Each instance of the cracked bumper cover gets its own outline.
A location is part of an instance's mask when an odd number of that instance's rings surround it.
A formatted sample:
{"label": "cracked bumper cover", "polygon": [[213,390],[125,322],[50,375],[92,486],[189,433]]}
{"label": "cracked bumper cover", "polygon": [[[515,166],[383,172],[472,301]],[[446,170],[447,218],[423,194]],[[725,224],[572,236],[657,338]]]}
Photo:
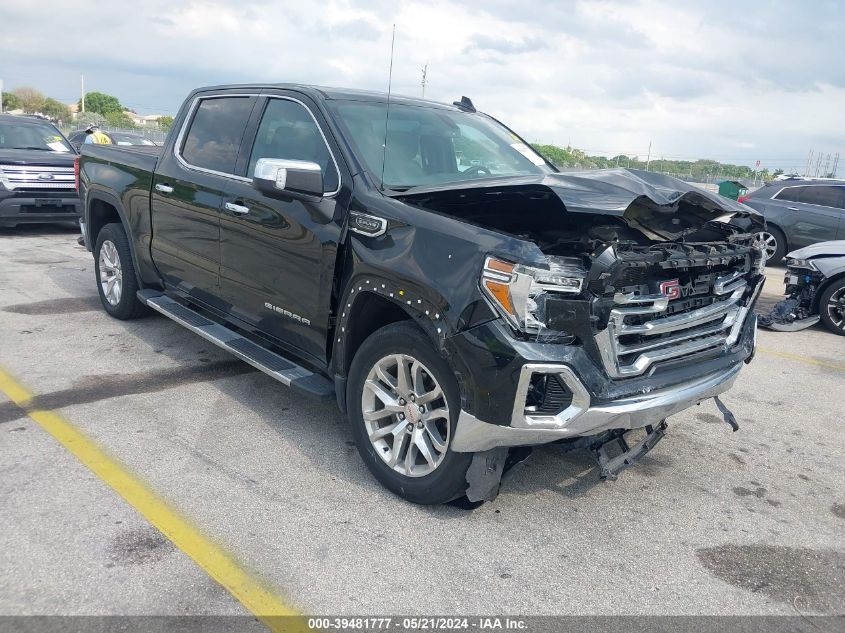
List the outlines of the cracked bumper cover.
{"label": "cracked bumper cover", "polygon": [[[538,423],[521,426],[505,426],[485,423],[466,411],[460,413],[451,449],[460,452],[470,452],[483,451],[502,446],[538,445],[562,439],[596,434],[609,429],[633,429],[656,424],[668,417],[702,401],[716,396],[731,388],[741,369],[741,363],[725,369],[673,387],[594,406],[589,406],[589,396],[585,391],[573,401],[576,411],[565,410],[556,416],[548,416]],[[533,365],[526,365],[527,371],[533,371]]]}
{"label": "cracked bumper cover", "polygon": [[[743,311],[734,345],[717,356],[666,368],[648,376],[620,381],[608,379],[579,347],[528,345],[504,339],[506,331],[493,324],[478,328],[465,347],[455,350],[476,352],[472,357],[474,372],[461,373],[466,378],[481,378],[475,382],[465,381],[464,404],[460,412],[452,442],[452,449],[458,452],[477,452],[499,447],[539,445],[569,438],[595,435],[610,429],[633,429],[658,424],[661,420],[724,392],[732,387],[744,363],[752,358],[755,350],[757,325],[752,306],[747,306]],[[557,374],[573,395],[571,404],[555,415],[526,414],[524,406],[528,386],[534,373]]]}

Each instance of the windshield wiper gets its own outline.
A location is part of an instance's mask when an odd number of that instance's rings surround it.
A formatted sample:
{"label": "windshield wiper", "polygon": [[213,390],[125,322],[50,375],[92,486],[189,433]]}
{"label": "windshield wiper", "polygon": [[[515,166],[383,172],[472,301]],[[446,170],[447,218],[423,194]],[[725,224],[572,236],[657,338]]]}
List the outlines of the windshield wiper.
{"label": "windshield wiper", "polygon": [[50,151],[55,151],[50,148],[41,146],[24,146],[22,147],[12,147],[7,149],[18,150],[29,150]]}

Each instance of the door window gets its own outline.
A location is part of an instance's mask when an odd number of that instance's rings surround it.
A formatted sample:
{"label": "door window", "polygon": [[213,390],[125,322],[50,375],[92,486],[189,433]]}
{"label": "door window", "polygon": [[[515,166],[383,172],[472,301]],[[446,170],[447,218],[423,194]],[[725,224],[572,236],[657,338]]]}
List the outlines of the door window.
{"label": "door window", "polygon": [[832,186],[813,186],[811,187],[804,187],[801,196],[801,202],[809,204],[838,208],[843,208],[843,197],[842,193],[845,188]]}
{"label": "door window", "polygon": [[785,201],[794,202],[801,202],[800,196],[805,187],[789,187],[782,190],[776,195],[776,199]]}
{"label": "door window", "polygon": [[318,164],[322,171],[325,191],[332,192],[338,188],[339,176],[335,163],[317,124],[309,111],[300,103],[286,99],[270,98],[259,126],[250,159],[248,173],[250,177],[254,172],[255,165],[260,158],[273,158],[313,162]]}
{"label": "door window", "polygon": [[226,174],[233,174],[241,142],[253,105],[252,97],[203,98],[197,108],[181,150],[181,156],[188,163],[193,166]]}

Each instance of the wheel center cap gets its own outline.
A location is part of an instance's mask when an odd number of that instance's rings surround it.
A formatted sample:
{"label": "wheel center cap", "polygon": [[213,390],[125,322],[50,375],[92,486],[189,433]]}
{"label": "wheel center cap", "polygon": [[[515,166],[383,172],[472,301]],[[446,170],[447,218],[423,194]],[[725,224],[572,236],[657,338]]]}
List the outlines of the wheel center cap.
{"label": "wheel center cap", "polygon": [[412,423],[416,423],[420,419],[421,415],[419,411],[419,407],[412,402],[408,402],[404,408],[405,415],[407,420]]}

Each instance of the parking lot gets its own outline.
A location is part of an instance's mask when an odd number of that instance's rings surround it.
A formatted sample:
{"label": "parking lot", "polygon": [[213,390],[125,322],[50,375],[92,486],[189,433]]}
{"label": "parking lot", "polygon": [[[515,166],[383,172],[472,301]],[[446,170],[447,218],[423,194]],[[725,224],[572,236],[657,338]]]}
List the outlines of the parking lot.
{"label": "parking lot", "polygon": [[[845,340],[817,326],[799,333],[760,332],[758,354],[724,398],[742,427],[733,434],[711,401],[670,418],[668,436],[639,464],[612,482],[601,482],[590,454],[540,447],[494,501],[470,511],[456,506],[419,507],[391,495],[369,475],[335,406],[305,400],[165,318],[154,316],[127,323],[109,318],[99,307],[91,255],[77,244],[74,230],[55,227],[0,229],[0,368],[8,374],[0,405],[0,614],[248,614],[255,602],[244,601],[232,574],[239,573],[289,609],[308,614],[697,614],[786,615],[845,612],[845,414]],[[140,507],[59,441],[57,429],[27,410],[47,411],[63,422],[68,446],[80,431],[88,451],[100,450],[169,509],[163,524],[184,519],[194,540],[162,534]],[[229,566],[209,563],[193,549],[199,537],[226,554]],[[782,270],[771,270],[763,301],[771,304],[782,290]],[[28,405],[15,404],[10,385],[25,386],[34,396]]]}

